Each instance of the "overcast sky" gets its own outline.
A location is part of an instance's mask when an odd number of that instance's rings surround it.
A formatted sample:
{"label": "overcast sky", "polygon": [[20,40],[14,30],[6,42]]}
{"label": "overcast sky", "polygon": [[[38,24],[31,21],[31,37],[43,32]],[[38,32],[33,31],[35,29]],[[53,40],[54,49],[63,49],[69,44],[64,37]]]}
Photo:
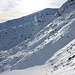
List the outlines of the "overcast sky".
{"label": "overcast sky", "polygon": [[62,4],[68,0],[0,0],[0,22],[3,21],[5,21],[9,19],[20,17],[24,15],[28,15],[29,14],[37,11],[40,10],[47,8],[57,8],[61,7]]}

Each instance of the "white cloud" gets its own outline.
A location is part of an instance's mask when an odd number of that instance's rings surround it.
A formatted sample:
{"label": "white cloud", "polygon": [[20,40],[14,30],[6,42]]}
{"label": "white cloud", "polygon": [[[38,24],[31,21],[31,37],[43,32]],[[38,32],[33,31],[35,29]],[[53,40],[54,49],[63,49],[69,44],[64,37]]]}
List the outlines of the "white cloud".
{"label": "white cloud", "polygon": [[11,10],[17,6],[18,6],[18,2],[17,4],[16,0],[3,0],[1,1],[0,2],[0,11],[6,12],[7,11]]}
{"label": "white cloud", "polygon": [[29,14],[36,11],[46,8],[55,8],[56,6],[56,8],[61,6],[66,0],[0,0],[0,22],[6,20],[19,17],[25,15]]}
{"label": "white cloud", "polygon": [[68,0],[52,0],[48,3],[52,6],[51,7],[55,8],[56,6],[56,8],[61,6],[63,3],[67,1]]}

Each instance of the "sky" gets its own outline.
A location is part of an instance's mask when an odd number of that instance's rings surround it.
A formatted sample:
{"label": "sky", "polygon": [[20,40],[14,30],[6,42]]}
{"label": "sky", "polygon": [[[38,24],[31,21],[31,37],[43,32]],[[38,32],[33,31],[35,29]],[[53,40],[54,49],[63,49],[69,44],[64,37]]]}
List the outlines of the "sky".
{"label": "sky", "polygon": [[10,19],[16,18],[30,14],[43,9],[48,8],[57,8],[61,7],[62,4],[68,0],[0,0],[0,22],[6,21]]}

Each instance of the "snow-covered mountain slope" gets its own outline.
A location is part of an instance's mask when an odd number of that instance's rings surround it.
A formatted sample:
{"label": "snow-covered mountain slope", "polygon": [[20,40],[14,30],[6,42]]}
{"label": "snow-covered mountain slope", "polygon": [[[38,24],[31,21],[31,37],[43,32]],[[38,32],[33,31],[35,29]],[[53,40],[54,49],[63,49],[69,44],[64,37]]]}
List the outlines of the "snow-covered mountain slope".
{"label": "snow-covered mountain slope", "polygon": [[0,50],[4,50],[9,49],[17,45],[23,41],[27,39],[32,38],[33,39],[35,34],[46,26],[48,25],[46,24],[49,24],[52,20],[53,17],[57,10],[58,9],[52,9],[48,8],[43,10],[32,14],[21,18],[8,21],[0,24]]}
{"label": "snow-covered mountain slope", "polygon": [[19,70],[15,70],[9,71],[11,70],[2,73],[1,75],[16,75],[14,74],[19,75],[35,75],[33,74],[40,75],[75,75],[75,49],[74,51],[75,47],[75,39],[73,40],[67,45],[61,49],[57,52],[56,51],[55,55],[46,62],[45,65],[37,66],[25,69]]}
{"label": "snow-covered mountain slope", "polygon": [[[1,57],[0,62],[1,60],[0,65],[0,72],[2,72],[6,70],[7,71],[1,74],[2,75],[14,75],[14,74],[18,75],[22,74],[23,75],[35,75],[36,72],[36,75],[74,75],[75,73],[75,8],[74,10],[75,4],[75,0],[68,0],[59,10],[59,11],[63,13],[60,16],[58,11],[55,16],[59,16],[50,23],[46,26],[33,37],[36,37],[32,40],[26,40],[22,42],[16,46],[10,49],[3,51],[1,51],[0,55]],[[64,12],[62,12],[61,8],[63,9],[66,5],[68,5],[68,9],[64,10]],[[71,5],[69,4],[74,3]]]}
{"label": "snow-covered mountain slope", "polygon": [[[71,73],[74,73],[72,74],[74,75],[75,73],[75,49],[74,51],[75,47],[75,40],[74,38],[71,42],[61,49],[54,54],[54,56],[47,61],[44,67],[48,70],[46,71],[51,71],[49,72],[53,73],[57,75],[72,75]],[[51,64],[52,69],[49,67]]]}
{"label": "snow-covered mountain slope", "polygon": [[67,2],[62,5],[62,6],[58,11],[56,15],[57,16],[66,15],[66,14],[74,11],[75,7],[75,0],[68,0]]}

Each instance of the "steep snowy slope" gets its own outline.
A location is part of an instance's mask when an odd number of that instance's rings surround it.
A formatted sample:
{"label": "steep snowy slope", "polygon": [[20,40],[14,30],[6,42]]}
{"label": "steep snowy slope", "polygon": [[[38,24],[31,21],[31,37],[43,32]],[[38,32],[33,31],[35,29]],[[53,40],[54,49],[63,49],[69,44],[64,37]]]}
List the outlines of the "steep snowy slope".
{"label": "steep snowy slope", "polygon": [[[74,75],[75,73],[75,0],[68,0],[59,10],[56,14],[57,18],[56,19],[46,26],[40,31],[36,34],[34,39],[29,41],[29,43],[27,40],[22,42],[16,46],[8,50],[2,51],[1,51],[0,55],[1,57],[0,62],[1,60],[0,65],[0,70],[1,72],[6,70],[10,70],[8,71],[7,71],[1,74],[2,75],[14,75],[14,74],[18,75],[22,74],[23,75],[36,75],[34,74],[39,75]],[[67,6],[66,10],[63,9]],[[64,12],[61,11],[64,10]],[[27,48],[24,47],[26,46]]]}
{"label": "steep snowy slope", "polygon": [[[47,61],[44,67],[46,67],[44,68],[48,70],[46,71],[53,73],[55,75],[74,75],[75,73],[75,39],[73,40],[67,45],[55,53],[53,57],[51,58],[49,58],[51,59]],[[51,65],[52,69],[50,67]]]}
{"label": "steep snowy slope", "polygon": [[16,75],[14,74],[19,75],[36,75],[34,74],[39,75],[75,75],[75,39],[73,40],[67,45],[61,49],[57,52],[56,52],[54,56],[45,63],[45,65],[37,66],[26,69],[19,70],[15,70],[9,71],[11,70],[2,73],[1,75]]}
{"label": "steep snowy slope", "polygon": [[30,38],[34,38],[34,36],[35,34],[46,26],[47,26],[47,23],[48,25],[51,20],[52,22],[52,17],[53,17],[57,10],[58,9],[52,9],[48,8],[43,10],[32,14],[21,18],[8,21],[0,24],[0,50],[4,50],[9,49],[15,46],[25,40]]}

